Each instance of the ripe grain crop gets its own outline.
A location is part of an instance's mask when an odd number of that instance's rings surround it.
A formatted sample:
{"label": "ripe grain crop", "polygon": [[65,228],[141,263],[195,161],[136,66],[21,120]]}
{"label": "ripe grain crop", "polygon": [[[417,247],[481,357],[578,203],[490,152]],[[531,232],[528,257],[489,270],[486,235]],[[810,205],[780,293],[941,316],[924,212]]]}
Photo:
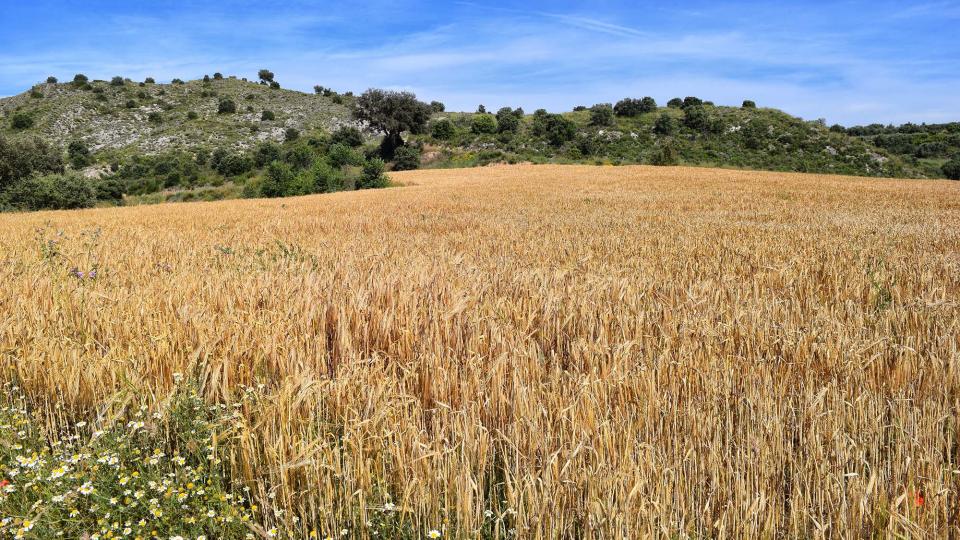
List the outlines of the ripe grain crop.
{"label": "ripe grain crop", "polygon": [[[181,373],[197,382],[204,400],[238,407],[227,458],[234,480],[250,490],[281,534],[367,535],[365,524],[388,514],[413,537],[568,538],[712,537],[731,538],[939,536],[960,535],[960,316],[960,184],[941,181],[906,181],[684,168],[551,166],[505,166],[468,170],[415,171],[392,175],[401,188],[276,200],[252,200],[0,216],[0,374],[16,381],[35,408],[63,406],[45,420],[51,429],[121,410],[133,395],[161,409]],[[242,399],[255,388],[259,400]]]}

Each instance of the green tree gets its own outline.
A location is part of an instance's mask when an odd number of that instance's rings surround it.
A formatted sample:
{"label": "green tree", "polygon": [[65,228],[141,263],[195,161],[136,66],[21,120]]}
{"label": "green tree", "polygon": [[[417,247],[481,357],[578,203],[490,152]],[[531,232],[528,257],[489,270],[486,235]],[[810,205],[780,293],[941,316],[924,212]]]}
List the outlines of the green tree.
{"label": "green tree", "polygon": [[48,78],[47,76],[46,83],[49,84],[57,84],[58,80],[57,78],[53,76],[49,76]]}
{"label": "green tree", "polygon": [[693,130],[707,131],[709,126],[709,118],[707,113],[703,106],[696,105],[696,106],[685,107],[684,121],[684,125]]}
{"label": "green tree", "polygon": [[683,100],[679,98],[673,98],[667,102],[667,107],[672,108],[681,108],[683,105]]}
{"label": "green tree", "polygon": [[431,111],[434,113],[441,113],[445,111],[445,106],[442,102],[438,101],[431,101],[430,104]]}
{"label": "green tree", "polygon": [[274,74],[272,71],[265,69],[260,69],[258,72],[258,77],[261,83],[268,84],[274,80]]}
{"label": "green tree", "polygon": [[215,72],[213,76],[213,79],[216,80],[222,80],[223,78],[223,77],[222,73],[218,72]]}
{"label": "green tree", "polygon": [[497,127],[497,131],[501,133],[514,133],[519,129],[520,119],[510,107],[503,107],[497,111],[496,115]]}
{"label": "green tree", "polygon": [[253,156],[254,164],[258,167],[264,167],[271,162],[281,160],[282,150],[279,145],[271,141],[266,141],[258,145],[254,151]]}
{"label": "green tree", "polygon": [[116,76],[111,79],[110,85],[113,86],[122,86],[124,85],[124,81],[123,77],[119,76]]}
{"label": "green tree", "polygon": [[24,139],[10,139],[0,136],[0,192],[16,183],[35,174],[41,174],[62,173],[64,169],[63,160],[60,149],[53,147],[39,138],[35,137]]}
{"label": "green tree", "polygon": [[343,188],[343,175],[339,169],[333,167],[327,162],[323,160],[316,160],[313,165],[309,173],[313,181],[313,191],[319,193],[323,193],[341,191]]}
{"label": "green tree", "polygon": [[429,105],[417,100],[415,94],[408,92],[399,92],[376,89],[370,89],[357,98],[355,114],[358,119],[366,122],[373,128],[384,133],[385,137],[381,145],[381,155],[388,159],[392,159],[396,149],[404,144],[402,134],[405,130],[415,134],[422,133],[432,112]]}
{"label": "green tree", "polygon": [[686,109],[686,108],[702,106],[704,102],[699,98],[691,96],[684,97],[682,104],[682,108]]}
{"label": "green tree", "polygon": [[558,147],[571,140],[576,136],[576,125],[570,120],[559,114],[549,114],[546,120],[545,135],[547,140],[553,147]]}
{"label": "green tree", "polygon": [[497,122],[494,116],[489,114],[475,114],[471,120],[471,129],[474,134],[491,134],[497,132]]}
{"label": "green tree", "polygon": [[144,81],[145,84],[155,84],[155,79],[152,77],[146,77]]}
{"label": "green tree", "polygon": [[651,158],[651,164],[658,166],[663,166],[676,165],[678,161],[677,151],[672,144],[666,144],[659,147],[655,152]]}
{"label": "green tree", "polygon": [[338,168],[346,166],[354,166],[361,165],[363,161],[363,157],[355,150],[343,144],[337,143],[330,146],[327,153],[327,161],[333,166]]}
{"label": "green tree", "polygon": [[77,86],[82,86],[86,84],[89,80],[87,76],[83,74],[76,74],[74,77],[72,82]]}
{"label": "green tree", "polygon": [[745,109],[754,109],[756,108],[756,104],[754,101],[750,100],[744,100],[742,104],[742,108]]}

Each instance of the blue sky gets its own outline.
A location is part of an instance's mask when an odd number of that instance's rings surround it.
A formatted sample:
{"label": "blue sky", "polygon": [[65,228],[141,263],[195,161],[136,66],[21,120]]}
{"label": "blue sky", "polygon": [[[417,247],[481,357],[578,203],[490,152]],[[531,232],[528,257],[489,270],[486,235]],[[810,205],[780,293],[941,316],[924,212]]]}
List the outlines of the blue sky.
{"label": "blue sky", "polygon": [[308,90],[315,84],[358,92],[373,87],[413,90],[424,100],[440,99],[452,110],[474,110],[480,102],[493,109],[505,105],[559,110],[632,96],[652,95],[661,103],[674,96],[696,95],[723,104],[739,104],[745,97],[799,116],[849,124],[960,121],[960,0],[919,1],[659,2],[597,0],[590,2],[502,2],[414,0],[347,2],[225,0],[202,2],[0,0],[0,96],[19,93],[51,74],[66,80],[78,72],[100,79],[121,75],[137,79],[197,78],[216,71],[254,78],[259,67],[270,68],[284,87]]}

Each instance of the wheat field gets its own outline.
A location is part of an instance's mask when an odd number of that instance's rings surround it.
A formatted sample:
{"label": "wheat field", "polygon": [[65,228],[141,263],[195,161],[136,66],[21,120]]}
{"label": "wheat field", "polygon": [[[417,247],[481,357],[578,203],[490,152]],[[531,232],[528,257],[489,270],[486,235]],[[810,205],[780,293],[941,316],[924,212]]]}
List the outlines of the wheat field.
{"label": "wheat field", "polygon": [[[687,168],[553,166],[525,165],[393,173],[398,188],[288,199],[231,201],[0,216],[0,374],[20,383],[33,405],[47,409],[50,428],[123,410],[134,398],[162,408],[177,376],[195,377],[209,403],[237,404],[236,427],[226,438],[234,480],[252,487],[267,520],[295,533],[348,529],[363,537],[363,523],[390,500],[412,531],[441,530],[445,538],[763,538],[944,537],[960,535],[960,184]],[[238,397],[252,388],[264,395],[255,408]]]}

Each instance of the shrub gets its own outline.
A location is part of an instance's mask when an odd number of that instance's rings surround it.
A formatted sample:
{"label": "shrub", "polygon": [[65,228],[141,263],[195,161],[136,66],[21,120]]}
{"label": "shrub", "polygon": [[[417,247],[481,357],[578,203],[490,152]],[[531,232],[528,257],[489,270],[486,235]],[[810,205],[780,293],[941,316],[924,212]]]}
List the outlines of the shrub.
{"label": "shrub", "polygon": [[328,162],[333,166],[338,168],[349,165],[355,166],[362,164],[363,158],[355,150],[343,144],[332,144],[328,150],[327,157]]}
{"label": "shrub", "polygon": [[257,167],[263,167],[270,163],[281,159],[281,149],[279,145],[273,142],[267,141],[258,145],[254,152],[253,158],[254,162]]}
{"label": "shrub", "polygon": [[125,107],[129,109],[132,109],[137,107],[137,103],[135,100],[131,99],[125,102]]}
{"label": "shrub", "polygon": [[279,82],[275,81],[271,81],[269,84],[270,88],[273,89],[280,89],[281,87]]}
{"label": "shrub", "polygon": [[155,79],[152,77],[146,77],[144,81],[145,84],[155,84]]}
{"label": "shrub", "polygon": [[223,77],[222,73],[218,72],[215,72],[213,76],[213,79],[216,80],[222,80],[223,78]]}
{"label": "shrub", "polygon": [[124,81],[123,77],[119,76],[116,76],[111,79],[110,84],[112,86],[122,86],[124,85]]}
{"label": "shrub", "polygon": [[268,165],[260,191],[261,195],[265,197],[281,197],[287,194],[294,179],[294,174],[290,165],[280,161],[273,161]]}
{"label": "shrub", "polygon": [[479,114],[475,114],[471,121],[471,128],[473,133],[478,134],[491,134],[497,132],[497,123],[496,118],[492,115],[484,113]]}
{"label": "shrub", "polygon": [[209,75],[205,74],[202,79],[202,82],[206,83],[210,83],[211,81],[211,79]]}
{"label": "shrub", "polygon": [[485,114],[488,112],[483,104],[480,104],[477,109],[476,114]]}
{"label": "shrub", "polygon": [[158,112],[152,112],[148,114],[148,121],[155,124],[160,124],[163,120],[162,115]]}
{"label": "shrub", "polygon": [[445,111],[445,106],[442,102],[438,101],[430,101],[430,108],[433,113],[441,113]]}
{"label": "shrub", "polygon": [[224,98],[219,101],[218,108],[218,114],[232,114],[236,112],[236,105],[234,101],[228,98]]}
{"label": "shrub", "polygon": [[382,159],[375,157],[366,161],[363,165],[362,175],[357,187],[360,189],[382,188],[388,186],[388,180],[385,171],[385,164]]}
{"label": "shrub", "polygon": [[597,104],[591,107],[590,112],[590,124],[594,126],[609,126],[614,125],[614,111],[612,106],[607,103],[602,104]]}
{"label": "shrub", "polygon": [[195,111],[188,111],[186,116],[188,120],[195,120],[199,118],[199,114]]}
{"label": "shrub", "polygon": [[292,127],[285,129],[284,137],[286,142],[290,142],[295,141],[299,138],[300,134],[298,130]]}
{"label": "shrub", "polygon": [[299,170],[309,168],[313,163],[315,154],[307,143],[302,143],[291,148],[284,153],[283,160],[292,166],[295,170]]}
{"label": "shrub", "polygon": [[704,102],[699,98],[691,96],[684,97],[681,107],[685,109],[691,107],[702,106]]}
{"label": "shrub", "polygon": [[362,146],[364,141],[361,132],[356,127],[350,126],[342,126],[333,133],[330,140],[335,144],[339,143],[351,147],[358,147]]}
{"label": "shrub", "polygon": [[614,107],[614,111],[617,116],[628,117],[634,117],[641,114],[655,111],[657,106],[654,98],[647,96],[640,99],[626,98],[618,102]]}
{"label": "shrub", "polygon": [[56,84],[58,83],[58,79],[57,78],[53,76],[49,76],[48,78],[47,76],[46,83],[49,84]]}
{"label": "shrub", "polygon": [[273,111],[269,110],[263,110],[261,114],[261,121],[271,121],[275,120],[275,114]]}
{"label": "shrub", "polygon": [[750,100],[744,100],[742,104],[742,108],[745,109],[754,109],[756,108],[756,104],[754,101]]}
{"label": "shrub", "polygon": [[683,106],[683,102],[684,101],[679,98],[672,98],[672,99],[668,101],[667,106],[670,108],[680,108]]}
{"label": "shrub", "polygon": [[431,134],[435,139],[444,140],[450,139],[454,134],[454,128],[452,122],[445,118],[433,122],[431,126]]}
{"label": "shrub", "polygon": [[274,80],[274,73],[269,70],[265,69],[260,69],[258,72],[258,77],[260,81],[268,83]]}
{"label": "shrub", "polygon": [[71,209],[92,207],[95,203],[96,197],[94,187],[88,179],[76,174],[53,174],[26,178],[13,185],[8,192],[10,202],[13,206],[25,210],[60,209]]}
{"label": "shrub", "polygon": [[176,78],[172,80],[172,84],[177,85],[181,85],[185,84],[184,81],[178,78]]}
{"label": "shrub", "polygon": [[343,189],[343,176],[339,169],[333,167],[325,161],[321,160],[317,160],[308,173],[313,181],[313,191],[319,193],[323,193],[339,191]]}
{"label": "shrub", "polygon": [[400,171],[407,170],[414,170],[420,168],[421,156],[421,149],[416,146],[409,145],[398,148],[395,153],[394,164],[394,170]]}
{"label": "shrub", "polygon": [[960,154],[958,154],[949,161],[943,165],[942,170],[943,174],[949,179],[954,180],[960,180]]}
{"label": "shrub", "polygon": [[577,105],[579,106],[575,106],[573,109],[574,112],[578,112],[587,111],[588,109],[586,106],[582,105]]}
{"label": "shrub", "polygon": [[146,91],[141,90],[136,94],[139,99],[147,99],[148,97],[148,95]]}
{"label": "shrub", "polygon": [[23,111],[14,113],[11,117],[11,127],[15,130],[24,130],[34,126],[34,121],[32,117]]}
{"label": "shrub", "polygon": [[227,177],[238,176],[249,171],[253,168],[253,162],[251,158],[242,154],[232,153],[228,153],[222,149],[218,149],[211,158],[213,168],[222,175]]}
{"label": "shrub", "polygon": [[97,200],[118,203],[123,199],[124,189],[123,184],[117,177],[111,176],[100,179],[94,182],[95,196]]}
{"label": "shrub", "polygon": [[691,129],[697,130],[706,131],[708,127],[708,116],[702,105],[686,107],[685,109],[684,120],[684,125]]}
{"label": "shrub", "polygon": [[678,162],[678,158],[676,150],[672,145],[667,144],[658,148],[651,158],[651,164],[658,166],[663,166],[676,165]]}
{"label": "shrub", "polygon": [[664,112],[656,119],[654,126],[654,132],[661,135],[671,135],[675,130],[675,123],[673,118],[669,114]]}
{"label": "shrub", "polygon": [[545,137],[552,146],[558,147],[571,140],[576,136],[576,126],[573,122],[561,115],[557,114],[546,114],[543,118],[542,132],[541,136]]}
{"label": "shrub", "polygon": [[83,74],[76,74],[73,79],[73,81],[72,81],[75,85],[80,86],[87,84],[89,80],[87,76]]}
{"label": "shrub", "polygon": [[81,169],[91,164],[93,160],[92,159],[91,152],[87,144],[80,140],[72,140],[68,146],[68,155],[71,165],[76,169]]}
{"label": "shrub", "polygon": [[39,138],[35,137],[24,139],[6,139],[0,135],[0,191],[13,184],[34,174],[46,174],[64,172],[63,159],[60,149],[53,147]]}

